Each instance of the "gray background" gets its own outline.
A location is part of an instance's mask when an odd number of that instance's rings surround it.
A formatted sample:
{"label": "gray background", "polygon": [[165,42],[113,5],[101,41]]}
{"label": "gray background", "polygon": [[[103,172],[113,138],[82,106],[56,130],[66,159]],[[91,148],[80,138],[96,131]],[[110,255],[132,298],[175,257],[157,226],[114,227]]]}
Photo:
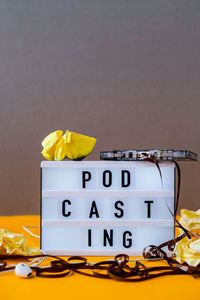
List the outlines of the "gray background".
{"label": "gray background", "polygon": [[[0,135],[1,139],[0,154],[0,215],[23,214],[39,214],[39,185],[41,140],[49,133],[57,129],[67,129],[99,138],[89,160],[99,159],[99,151],[117,148],[165,148],[190,149],[200,154],[200,124],[199,120],[200,106],[200,1],[168,0],[137,0],[75,0],[71,1],[51,0],[0,0]],[[200,180],[200,164],[195,162],[181,163],[182,175],[181,201],[180,207],[195,209],[199,208]]]}

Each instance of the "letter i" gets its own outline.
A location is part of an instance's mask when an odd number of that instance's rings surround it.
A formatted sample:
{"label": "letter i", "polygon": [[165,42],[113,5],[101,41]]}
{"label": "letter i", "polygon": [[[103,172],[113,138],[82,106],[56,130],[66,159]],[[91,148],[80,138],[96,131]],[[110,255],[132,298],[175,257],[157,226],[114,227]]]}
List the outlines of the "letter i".
{"label": "letter i", "polygon": [[88,246],[91,247],[91,229],[88,229]]}

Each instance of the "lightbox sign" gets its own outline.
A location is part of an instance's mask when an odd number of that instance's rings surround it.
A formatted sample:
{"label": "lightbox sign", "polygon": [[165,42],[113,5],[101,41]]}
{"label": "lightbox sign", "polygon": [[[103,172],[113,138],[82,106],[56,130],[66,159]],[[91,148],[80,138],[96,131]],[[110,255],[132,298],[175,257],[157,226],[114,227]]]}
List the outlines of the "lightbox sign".
{"label": "lightbox sign", "polygon": [[156,165],[150,162],[90,161],[69,161],[55,162],[43,161],[41,165],[41,247],[47,254],[62,255],[115,255],[121,253],[132,255],[141,255],[143,248],[151,244],[158,245],[174,237],[174,221],[168,208],[173,212],[174,208],[174,163],[161,163],[160,167],[162,174],[162,182]]}

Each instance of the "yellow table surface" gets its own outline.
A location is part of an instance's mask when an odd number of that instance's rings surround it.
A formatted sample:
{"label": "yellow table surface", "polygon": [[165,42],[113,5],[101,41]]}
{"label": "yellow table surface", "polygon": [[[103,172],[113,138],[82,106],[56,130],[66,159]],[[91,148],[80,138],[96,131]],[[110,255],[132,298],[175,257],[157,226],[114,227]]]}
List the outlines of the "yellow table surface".
{"label": "yellow table surface", "polygon": [[[127,299],[181,299],[200,300],[200,279],[195,279],[191,276],[185,275],[166,276],[142,282],[131,283],[125,282],[121,282],[105,279],[93,278],[81,275],[75,274],[69,277],[59,278],[55,279],[34,277],[30,279],[22,279],[16,276],[13,271],[11,272],[0,273],[0,293],[1,299],[56,299]],[[39,246],[39,239],[31,236],[23,230],[22,225],[40,226],[40,216],[10,216],[8,217],[0,217],[0,228],[6,228],[13,232],[20,233],[24,233],[26,237],[28,246]],[[89,262],[94,262],[107,259],[107,257],[88,257]],[[151,262],[151,265],[166,265],[166,262]],[[34,232],[39,235],[39,230],[35,229]]]}

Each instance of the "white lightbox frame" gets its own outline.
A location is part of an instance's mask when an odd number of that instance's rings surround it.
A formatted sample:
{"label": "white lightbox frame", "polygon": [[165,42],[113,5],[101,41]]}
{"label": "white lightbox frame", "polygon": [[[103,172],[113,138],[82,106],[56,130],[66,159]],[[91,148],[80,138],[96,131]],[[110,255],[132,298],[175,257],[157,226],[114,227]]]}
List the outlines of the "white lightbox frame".
{"label": "white lightbox frame", "polygon": [[[52,226],[64,226],[69,227],[75,226],[88,227],[86,226],[96,227],[107,226],[115,228],[120,227],[146,227],[144,226],[153,227],[173,227],[173,236],[168,237],[170,239],[174,238],[174,219],[155,219],[123,220],[125,219],[117,220],[65,220],[43,220],[42,211],[42,201],[43,197],[65,197],[66,191],[60,190],[42,190],[42,169],[55,167],[60,168],[95,168],[104,168],[106,169],[120,167],[118,168],[148,167],[158,168],[152,162],[141,162],[99,161],[61,161],[57,162],[53,161],[43,161],[41,164],[41,189],[40,214],[41,218],[40,235],[40,248],[48,254],[55,255],[64,255],[62,256],[75,255],[100,256],[111,256],[119,254],[120,250],[103,249],[99,250],[95,249],[65,250],[53,249],[55,250],[42,249],[42,242],[43,238],[42,231],[43,226],[47,227]],[[159,164],[161,169],[169,166],[174,168],[174,190],[163,190],[156,191],[152,190],[148,191],[134,190],[73,190],[67,190],[67,195],[72,195],[78,197],[89,198],[98,194],[98,198],[126,197],[152,197],[156,198],[160,197],[165,198],[173,198],[175,203],[175,167],[173,162],[163,162]],[[123,252],[131,256],[137,256],[142,255],[142,250],[140,251],[128,249],[124,249]]]}

